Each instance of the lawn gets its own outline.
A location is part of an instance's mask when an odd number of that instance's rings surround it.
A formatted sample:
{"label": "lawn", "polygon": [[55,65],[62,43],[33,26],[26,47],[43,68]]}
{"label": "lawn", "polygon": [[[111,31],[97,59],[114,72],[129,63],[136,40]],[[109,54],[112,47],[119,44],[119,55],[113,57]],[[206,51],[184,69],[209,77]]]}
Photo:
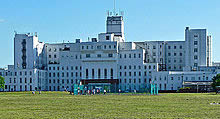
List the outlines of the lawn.
{"label": "lawn", "polygon": [[208,118],[212,119],[216,118],[220,118],[220,105],[210,105],[210,103],[215,102],[220,102],[220,95],[208,94],[160,94],[159,96],[139,95],[110,95],[80,96],[76,96],[70,95],[65,92],[42,92],[42,94],[38,94],[32,95],[31,92],[0,92],[0,118],[52,118]]}

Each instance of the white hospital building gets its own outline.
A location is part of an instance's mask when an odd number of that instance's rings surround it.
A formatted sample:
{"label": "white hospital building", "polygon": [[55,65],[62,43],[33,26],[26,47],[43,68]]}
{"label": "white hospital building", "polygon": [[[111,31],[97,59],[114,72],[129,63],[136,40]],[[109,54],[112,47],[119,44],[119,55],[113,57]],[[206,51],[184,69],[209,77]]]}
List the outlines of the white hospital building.
{"label": "white hospital building", "polygon": [[179,41],[153,41],[131,42],[126,42],[126,38],[124,34],[124,25],[123,16],[108,16],[106,23],[106,33],[102,33],[98,34],[97,38],[92,38],[91,41],[84,42],[80,39],[76,39],[73,43],[45,43],[39,41],[37,33],[33,34],[15,34],[14,41],[14,65],[10,65],[5,69],[0,69],[0,75],[4,76],[6,82],[4,91],[30,91],[34,90],[51,91],[55,91],[72,90],[74,84],[82,84],[89,85],[93,87],[103,85],[107,85],[111,84],[115,90],[130,91],[136,90],[141,92],[145,90],[150,83],[154,83],[158,85],[159,89],[163,91],[170,90],[177,90],[189,84],[189,86],[194,84],[193,82],[206,84],[211,82],[213,77],[219,72],[218,70],[219,66],[212,66],[212,40],[206,29],[192,29],[186,26],[185,33],[185,40]]}

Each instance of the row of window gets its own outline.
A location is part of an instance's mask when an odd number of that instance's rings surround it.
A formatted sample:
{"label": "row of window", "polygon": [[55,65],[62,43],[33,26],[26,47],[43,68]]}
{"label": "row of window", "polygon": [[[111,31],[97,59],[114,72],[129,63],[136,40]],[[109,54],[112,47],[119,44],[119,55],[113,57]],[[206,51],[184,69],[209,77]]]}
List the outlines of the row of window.
{"label": "row of window", "polygon": [[[103,56],[101,54],[97,54],[97,58],[101,58]],[[91,54],[86,54],[86,58],[90,58],[91,56]],[[113,57],[113,54],[108,54],[108,57]]]}
{"label": "row of window", "polygon": [[[183,80],[183,76],[181,77],[177,77],[177,80]],[[191,77],[192,82],[194,80],[196,80],[196,77]],[[208,80],[208,77],[203,76],[203,78],[204,81],[205,79]],[[170,77],[170,80],[175,80],[175,77]],[[163,80],[166,81],[167,80],[167,76],[166,78],[165,76]],[[187,78],[189,77],[185,77],[185,80],[191,80]],[[162,78],[160,77],[159,76],[158,80],[162,80]],[[201,80],[202,78],[200,77],[198,77],[198,80]],[[156,76],[154,80],[157,81],[157,80]]]}
{"label": "row of window", "polygon": [[[108,69],[104,69],[104,78],[105,78],[109,77],[107,76],[108,72]],[[114,70],[112,69],[110,69],[110,77],[113,78],[114,72]],[[101,78],[101,69],[99,69],[97,70],[98,74],[98,78]],[[89,69],[86,69],[86,78],[90,77],[89,76]],[[94,79],[95,75],[95,69],[92,69],[91,73],[92,71],[92,76]]]}
{"label": "row of window", "polygon": [[[133,72],[132,74],[132,72],[128,72],[128,76],[132,76],[133,73],[133,76],[138,76],[136,75],[141,76],[142,75],[141,72],[138,72],[138,75],[137,72]],[[127,76],[127,72],[124,72],[124,76]],[[120,72],[119,75],[122,76],[122,72]],[[144,75],[147,76],[147,72],[145,72]]]}
{"label": "row of window", "polygon": [[[137,79],[119,79],[119,82],[122,83],[142,83],[141,79],[139,77],[138,81]],[[146,80],[145,78],[143,83],[147,83],[147,78]]]}
{"label": "row of window", "polygon": [[[53,58],[57,58],[57,57],[56,53]],[[52,58],[52,55],[49,55],[49,58]]]}
{"label": "row of window", "polygon": [[[66,77],[64,76],[69,77],[69,76],[73,77],[74,75],[74,73],[72,71],[71,73],[67,72],[66,71],[66,76],[64,72],[62,72],[61,75],[61,77]],[[60,77],[60,73],[59,72],[57,73],[49,73],[49,77]],[[79,73],[80,77],[82,76],[82,73],[80,72],[81,73],[75,72],[75,78],[76,76],[77,78]]]}
{"label": "row of window", "polygon": [[[70,70],[68,69],[73,70],[79,70],[77,69],[81,70],[83,68],[81,66],[77,66],[73,67],[75,66],[69,66],[71,67],[67,66],[65,67],[63,66],[62,65],[61,70]],[[60,70],[60,67],[50,67],[47,69],[52,70]]]}
{"label": "row of window", "polygon": [[[181,44],[179,47],[179,49],[182,49],[183,48]],[[173,49],[177,49],[177,46],[173,46]],[[168,49],[171,49],[171,46],[168,46]]]}
{"label": "row of window", "polygon": [[[181,59],[180,58],[179,63],[182,63],[184,61]],[[172,61],[175,63],[177,63],[177,60],[175,59]],[[169,58],[168,63],[171,63],[171,60]]]}
{"label": "row of window", "polygon": [[[59,84],[60,83],[64,84],[66,81],[66,84],[70,84],[68,83],[74,84],[74,80],[73,79],[69,80],[69,79],[64,80],[63,78],[62,80],[56,79],[58,80],[52,79],[54,80],[50,79],[49,80],[50,85],[52,82],[53,84],[58,83]],[[77,79],[75,79],[75,84],[77,81]]]}
{"label": "row of window", "polygon": [[[5,85],[5,89],[9,91],[16,91],[20,90],[18,91],[23,91],[23,87],[24,86],[20,85],[18,90],[15,89],[18,87],[14,85],[13,86],[9,85]],[[24,91],[28,91],[28,87],[26,84],[24,87]],[[29,88],[30,91],[34,90],[32,87],[32,85],[30,85]],[[36,87],[35,90],[37,89]]]}
{"label": "row of window", "polygon": [[[103,45],[100,45],[96,46],[96,49],[114,49],[112,48],[116,49],[116,45],[105,45],[101,46]],[[87,46],[89,45],[85,46],[81,46],[82,51],[84,49],[90,50],[88,49],[94,49],[94,46],[93,45]]]}
{"label": "row of window", "polygon": [[[77,56],[79,55],[75,55],[75,57],[75,59],[81,59],[83,57],[81,55]],[[66,57],[72,57],[73,59],[74,56],[72,55],[70,56],[66,55]],[[63,54],[62,57],[65,57]]]}
{"label": "row of window", "polygon": [[[29,78],[29,80],[26,79],[28,78],[24,78],[24,82],[22,78],[21,77],[19,82],[21,83],[25,82],[23,83],[32,83],[32,78]],[[13,81],[10,77],[9,82],[9,83],[13,83],[11,82],[16,83],[17,83],[17,81],[15,77]]]}
{"label": "row of window", "polygon": [[[180,68],[178,69],[182,69],[182,65],[178,66],[176,66],[174,65],[173,67],[174,70]],[[171,70],[173,68],[171,66],[168,66],[168,69]]]}
{"label": "row of window", "polygon": [[[173,56],[177,56],[177,52],[176,54],[174,51]],[[183,54],[181,53],[179,53],[179,56],[183,56]],[[171,56],[171,53],[168,53],[168,56]]]}
{"label": "row of window", "polygon": [[123,54],[125,55],[120,54],[119,57],[122,58],[141,58],[141,54],[140,53],[138,54]]}
{"label": "row of window", "polygon": [[[54,47],[53,52],[56,52],[58,50],[55,48]],[[53,50],[50,48],[47,50],[50,52]],[[59,48],[59,51],[63,50],[61,49],[63,48]]]}
{"label": "row of window", "polygon": [[[16,76],[18,75],[23,76],[21,75],[27,76],[28,74],[28,72],[26,71],[22,72],[22,71],[18,72],[5,72],[5,76]],[[29,75],[32,75],[32,71],[31,72],[30,70]]]}
{"label": "row of window", "polygon": [[[128,65],[130,66],[123,66],[121,64],[119,68],[122,69],[133,69],[131,68],[136,69],[138,68],[139,69],[141,69],[141,68],[140,64],[139,66],[133,65],[135,66]],[[156,69],[156,66],[154,65],[145,66],[147,65],[144,66],[145,70],[148,68],[149,70],[152,69]]]}

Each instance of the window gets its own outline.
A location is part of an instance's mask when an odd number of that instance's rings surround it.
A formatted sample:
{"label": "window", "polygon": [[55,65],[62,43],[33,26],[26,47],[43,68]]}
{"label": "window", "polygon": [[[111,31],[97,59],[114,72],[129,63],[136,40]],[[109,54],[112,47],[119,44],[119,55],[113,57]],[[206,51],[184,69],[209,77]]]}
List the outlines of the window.
{"label": "window", "polygon": [[198,41],[194,41],[194,45],[198,45]]}
{"label": "window", "polygon": [[196,48],[194,48],[194,52],[198,52],[198,49]]}
{"label": "window", "polygon": [[171,53],[168,53],[168,56],[171,56]]}
{"label": "window", "polygon": [[171,49],[171,46],[168,46],[168,49]]}
{"label": "window", "polygon": [[104,77],[107,78],[107,69],[104,69]]}
{"label": "window", "polygon": [[139,64],[138,68],[141,69],[141,66]]}
{"label": "window", "polygon": [[98,69],[98,78],[102,77],[101,76],[101,69]]}
{"label": "window", "polygon": [[56,55],[54,55],[54,58],[56,58]]}
{"label": "window", "polygon": [[93,68],[92,70],[92,78],[94,78],[95,74],[95,70]]}
{"label": "window", "polygon": [[180,44],[180,49],[182,49],[182,46]]}
{"label": "window", "polygon": [[181,56],[182,56],[182,53],[178,54]]}
{"label": "window", "polygon": [[111,69],[111,79],[113,79],[113,69]]}
{"label": "window", "polygon": [[176,46],[174,46],[174,49],[176,49]]}
{"label": "window", "polygon": [[113,54],[108,54],[108,57],[113,57]]}
{"label": "window", "polygon": [[101,46],[97,46],[97,49],[101,49]]}
{"label": "window", "polygon": [[139,72],[139,76],[141,76],[141,72]]}
{"label": "window", "polygon": [[153,49],[156,49],[156,46],[153,46]]}
{"label": "window", "polygon": [[176,53],[174,53],[174,56],[176,56]]}
{"label": "window", "polygon": [[196,54],[194,57],[195,60],[199,58],[198,57]]}
{"label": "window", "polygon": [[97,54],[97,57],[100,58],[101,58],[101,54]]}
{"label": "window", "polygon": [[90,58],[90,54],[86,54],[86,58]]}
{"label": "window", "polygon": [[195,33],[194,38],[197,38],[199,36],[196,34]]}
{"label": "window", "polygon": [[108,36],[106,36],[106,40],[110,40],[110,37]]}
{"label": "window", "polygon": [[194,66],[197,67],[199,65],[196,63],[194,63]]}
{"label": "window", "polygon": [[109,49],[111,49],[111,45],[109,45]]}
{"label": "window", "polygon": [[171,81],[172,80],[175,78],[171,77]]}
{"label": "window", "polygon": [[51,58],[51,55],[49,55],[49,58]]}
{"label": "window", "polygon": [[86,78],[88,78],[89,72],[87,68],[86,71]]}

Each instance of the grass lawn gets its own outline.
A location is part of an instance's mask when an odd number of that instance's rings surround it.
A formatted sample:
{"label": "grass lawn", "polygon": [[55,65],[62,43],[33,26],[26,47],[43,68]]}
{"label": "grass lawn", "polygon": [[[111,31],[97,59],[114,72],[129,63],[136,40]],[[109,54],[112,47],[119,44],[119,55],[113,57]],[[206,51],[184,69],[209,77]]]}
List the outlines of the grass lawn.
{"label": "grass lawn", "polygon": [[38,94],[32,95],[31,92],[0,92],[0,118],[52,118],[207,118],[214,119],[216,118],[220,119],[220,105],[210,105],[210,103],[215,102],[220,102],[220,95],[208,94],[160,94],[159,96],[137,95],[106,95],[84,96],[76,96],[70,95],[65,92],[42,92],[42,94]]}

